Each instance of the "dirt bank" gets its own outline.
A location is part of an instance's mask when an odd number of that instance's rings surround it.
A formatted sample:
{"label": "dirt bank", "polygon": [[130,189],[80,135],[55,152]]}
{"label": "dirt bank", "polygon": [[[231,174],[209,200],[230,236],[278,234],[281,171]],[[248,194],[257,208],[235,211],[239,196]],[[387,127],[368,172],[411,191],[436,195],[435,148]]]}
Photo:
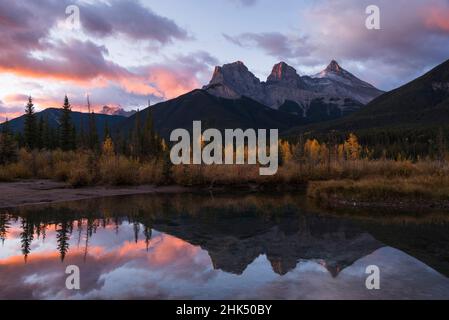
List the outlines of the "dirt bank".
{"label": "dirt bank", "polygon": [[190,191],[190,189],[178,186],[165,186],[161,187],[149,185],[120,187],[104,187],[104,186],[80,188],[79,189],[73,188],[66,183],[56,182],[48,180],[27,180],[23,181],[4,183],[0,183],[0,208],[6,208],[30,205],[59,202],[88,199],[94,198],[125,195],[163,193],[178,193]]}

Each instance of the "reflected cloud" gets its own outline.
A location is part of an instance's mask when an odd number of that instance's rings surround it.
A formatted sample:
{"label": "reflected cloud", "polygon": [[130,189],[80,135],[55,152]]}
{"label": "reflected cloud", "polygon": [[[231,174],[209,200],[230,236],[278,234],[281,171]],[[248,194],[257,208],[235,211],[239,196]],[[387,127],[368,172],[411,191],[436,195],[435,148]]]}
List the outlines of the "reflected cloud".
{"label": "reflected cloud", "polygon": [[[350,219],[306,212],[303,202],[295,196],[217,196],[212,199],[204,196],[181,195],[177,196],[146,196],[122,197],[16,209],[0,215],[0,229],[5,231],[4,243],[0,250],[0,299],[235,299],[332,299],[449,298],[449,279],[407,253],[380,242],[368,230],[373,228]],[[379,266],[382,273],[382,290],[374,292],[365,289],[366,267],[373,264]],[[65,288],[66,265],[78,265],[81,271],[81,291],[70,291]]]}

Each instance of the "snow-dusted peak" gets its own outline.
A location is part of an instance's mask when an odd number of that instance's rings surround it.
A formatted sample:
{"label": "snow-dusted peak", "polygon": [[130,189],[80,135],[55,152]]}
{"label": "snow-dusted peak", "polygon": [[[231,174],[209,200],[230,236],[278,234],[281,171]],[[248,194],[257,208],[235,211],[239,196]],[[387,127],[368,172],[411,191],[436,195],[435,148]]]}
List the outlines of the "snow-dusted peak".
{"label": "snow-dusted peak", "polygon": [[322,79],[337,82],[339,82],[345,85],[354,87],[358,87],[375,88],[370,84],[361,80],[343,68],[341,66],[336,60],[332,60],[330,64],[322,71],[311,78]]}

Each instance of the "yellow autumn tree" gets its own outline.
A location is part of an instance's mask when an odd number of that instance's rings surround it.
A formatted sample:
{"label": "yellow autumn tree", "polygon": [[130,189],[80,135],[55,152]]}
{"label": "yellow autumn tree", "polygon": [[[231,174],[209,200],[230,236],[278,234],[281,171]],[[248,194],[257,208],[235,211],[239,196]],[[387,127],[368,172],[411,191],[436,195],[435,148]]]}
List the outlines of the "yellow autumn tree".
{"label": "yellow autumn tree", "polygon": [[102,148],[103,155],[107,156],[111,156],[114,155],[114,144],[111,138],[109,137],[107,137],[104,142]]}
{"label": "yellow autumn tree", "polygon": [[355,134],[351,133],[348,138],[345,142],[344,145],[344,149],[346,154],[346,158],[349,160],[355,160],[360,159],[362,149]]}
{"label": "yellow autumn tree", "polygon": [[168,146],[164,139],[162,139],[161,142],[161,148],[163,152],[166,152],[168,150]]}
{"label": "yellow autumn tree", "polygon": [[304,152],[309,161],[315,163],[320,161],[320,151],[321,147],[319,142],[315,139],[308,139],[305,144],[304,148]]}
{"label": "yellow autumn tree", "polygon": [[280,152],[282,157],[283,163],[287,163],[291,161],[293,157],[292,150],[290,143],[287,141],[280,141]]}

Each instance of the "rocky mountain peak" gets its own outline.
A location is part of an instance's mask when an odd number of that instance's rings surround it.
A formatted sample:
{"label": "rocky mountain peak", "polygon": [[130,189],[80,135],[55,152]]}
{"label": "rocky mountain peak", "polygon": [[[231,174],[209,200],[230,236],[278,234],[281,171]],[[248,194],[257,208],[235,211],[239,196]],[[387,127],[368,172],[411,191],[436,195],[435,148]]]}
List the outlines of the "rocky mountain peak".
{"label": "rocky mountain peak", "polygon": [[262,99],[263,89],[260,80],[252,73],[248,69],[243,62],[239,61],[216,67],[212,78],[209,84],[203,88],[213,95],[231,99],[241,98],[241,96],[254,97],[255,100]]}
{"label": "rocky mountain peak", "polygon": [[269,82],[276,82],[285,81],[298,83],[300,81],[300,77],[295,69],[284,62],[280,62],[274,66],[270,75],[267,80]]}
{"label": "rocky mountain peak", "polygon": [[330,72],[340,73],[343,70],[336,60],[332,60],[330,64],[329,64],[325,70],[325,71]]}
{"label": "rocky mountain peak", "polygon": [[241,79],[248,80],[252,81],[250,82],[259,81],[248,69],[243,62],[237,61],[232,63],[226,64],[222,66],[217,66],[214,71],[213,76],[211,80],[210,85],[217,84],[223,84],[227,82],[235,83],[239,83]]}

